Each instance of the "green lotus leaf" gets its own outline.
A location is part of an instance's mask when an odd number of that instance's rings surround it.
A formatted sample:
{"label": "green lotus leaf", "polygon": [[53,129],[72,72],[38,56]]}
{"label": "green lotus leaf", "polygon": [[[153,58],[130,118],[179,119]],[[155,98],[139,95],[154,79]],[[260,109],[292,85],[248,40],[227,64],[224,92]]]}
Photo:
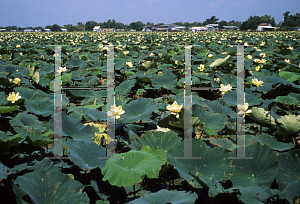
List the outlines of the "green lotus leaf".
{"label": "green lotus leaf", "polygon": [[300,80],[300,75],[293,72],[283,71],[282,71],[278,73],[279,76],[287,80],[292,83],[295,81]]}
{"label": "green lotus leaf", "polygon": [[30,114],[25,113],[27,112],[21,112],[15,117],[11,120],[9,121],[11,125],[11,126],[15,127],[19,127],[29,129],[37,130],[41,131],[45,131],[46,129],[46,128],[43,123],[44,122],[39,121],[37,116]]}
{"label": "green lotus leaf", "polygon": [[232,87],[236,87],[237,81],[237,77],[235,75],[229,74],[221,74],[223,73],[219,74],[218,72],[217,77],[218,78],[220,79],[220,84],[226,85],[230,84]]}
{"label": "green lotus leaf", "polygon": [[225,107],[220,103],[223,102],[219,99],[215,100],[212,101],[206,100],[203,102],[202,103],[208,107],[210,111],[212,111],[214,113],[218,113],[225,114],[231,117],[232,118],[236,118],[236,113],[231,110],[230,108],[226,107]]}
{"label": "green lotus leaf", "polygon": [[161,149],[156,150],[154,154],[147,152],[143,151],[146,146],[144,146],[140,151],[132,150],[128,152],[114,155],[116,157],[121,159],[108,159],[105,166],[102,170],[102,173],[104,176],[102,180],[104,181],[108,180],[110,184],[120,187],[125,185],[127,186],[131,186],[142,181],[141,176],[145,175],[149,178],[157,178],[162,165],[167,161],[161,159],[162,156],[164,156],[164,151]]}
{"label": "green lotus leaf", "polygon": [[42,132],[37,130],[30,129],[28,130],[22,127],[23,128],[14,127],[14,129],[22,138],[26,139],[27,136],[30,140],[28,142],[34,146],[44,146],[44,145],[52,143],[52,139],[51,141],[47,136],[44,136]]}
{"label": "green lotus leaf", "polygon": [[269,187],[265,186],[262,187],[258,186],[250,186],[246,187],[238,187],[238,189],[241,195],[237,195],[237,196],[241,201],[245,203],[258,204],[264,203],[264,201],[268,199],[270,197],[272,197],[279,194],[281,192],[277,190],[279,189],[270,189]]}
{"label": "green lotus leaf", "polygon": [[10,169],[1,163],[3,162],[0,162],[0,179],[6,179],[8,175],[9,170]]}
{"label": "green lotus leaf", "polygon": [[39,170],[41,171],[36,171],[22,175],[23,176],[18,176],[14,183],[19,185],[23,191],[25,191],[34,203],[41,203],[45,204],[56,203],[64,203],[77,204],[80,202],[89,202],[89,199],[86,193],[81,192],[84,188],[82,184],[78,181],[72,179],[67,175],[63,173],[54,171],[48,172],[44,170]]}
{"label": "green lotus leaf", "polygon": [[115,94],[116,96],[121,94],[122,95],[127,95],[131,89],[131,88],[135,86],[136,80],[134,79],[130,80],[125,80],[120,84],[116,87]]}
{"label": "green lotus leaf", "polygon": [[269,125],[276,126],[275,119],[272,115],[270,115],[268,111],[266,111],[262,108],[256,107],[251,108],[251,110],[252,112],[247,115],[256,123],[262,125]]}
{"label": "green lotus leaf", "polygon": [[296,137],[297,137],[300,131],[300,116],[290,115],[284,115],[286,116],[281,116],[281,118],[277,120],[280,125],[275,127],[277,128],[276,129],[287,137],[289,138]]}
{"label": "green lotus leaf", "polygon": [[98,111],[94,109],[86,107],[73,107],[75,108],[70,108],[68,112],[69,114],[71,111],[70,117],[74,118],[78,120],[81,120],[83,116],[88,121],[92,120],[90,121],[106,120],[107,118],[107,114],[103,112]]}
{"label": "green lotus leaf", "polygon": [[[296,181],[288,185],[284,188],[282,192],[281,191],[279,195],[280,197],[280,198],[284,199],[284,198],[288,200],[290,204],[291,203],[292,203],[296,204],[299,203],[300,197],[299,199],[300,192],[300,187],[299,180]],[[298,198],[298,202],[295,200],[297,200]]]}
{"label": "green lotus leaf", "polygon": [[[139,143],[137,144],[146,145],[155,149],[159,149],[161,148],[167,151],[172,148],[175,144],[181,141],[181,139],[177,136],[178,134],[174,132],[171,131],[167,132],[151,131],[147,131],[145,134],[138,138],[139,139]],[[133,142],[134,141],[130,142],[133,143]]]}
{"label": "green lotus leaf", "polygon": [[209,135],[217,135],[217,132],[223,129],[225,125],[227,122],[227,115],[225,114],[216,114],[205,111],[204,111],[202,107],[198,105],[194,105],[192,108],[193,115],[197,116],[198,118],[204,125],[205,126],[201,127],[206,134]]}
{"label": "green lotus leaf", "polygon": [[157,89],[162,87],[163,88],[172,90],[172,89],[176,87],[177,83],[177,79],[176,75],[173,74],[172,70],[168,69],[163,69],[163,75],[154,75],[151,80],[153,81],[153,87]]}
{"label": "green lotus leaf", "polygon": [[229,151],[232,151],[236,149],[236,145],[230,140],[226,138],[220,138],[210,137],[209,139],[211,143],[215,146],[218,146],[223,148]]}
{"label": "green lotus leaf", "polygon": [[[174,157],[190,157],[190,155],[184,155],[184,141],[182,141],[168,151],[167,155],[168,157],[168,163],[172,164],[177,170],[182,178],[186,180],[197,188],[203,188],[208,187],[208,183],[211,182],[211,178],[214,176],[217,181],[228,179],[233,172],[234,169],[230,167],[230,162],[228,158],[230,156],[228,152],[224,149],[219,147],[215,147],[211,149],[204,141],[192,138],[192,154],[191,156],[196,157],[201,157],[201,159],[177,159]],[[196,182],[194,177],[195,177],[199,180]]]}
{"label": "green lotus leaf", "polygon": [[279,169],[278,173],[276,177],[276,182],[278,183],[279,189],[283,193],[279,194],[286,197],[291,201],[296,197],[299,196],[300,182],[300,165],[299,167],[300,159],[300,150],[298,149],[294,149],[294,150],[282,153],[277,156],[278,166],[279,164]]}
{"label": "green lotus leaf", "polygon": [[196,200],[198,197],[196,193],[193,193],[181,191],[169,191],[165,189],[163,189],[159,191],[158,192],[145,195],[141,196],[141,197],[130,202],[128,203],[131,204],[154,204],[163,203],[182,204],[180,203],[189,204],[194,204]]}
{"label": "green lotus leaf", "polygon": [[[259,143],[255,143],[245,147],[246,157],[253,157],[253,159],[233,159],[231,164],[235,166],[235,172],[230,179],[233,183],[233,187],[238,186],[244,187],[253,186],[270,186],[274,180],[278,171],[278,167],[276,159],[276,153],[267,145],[262,145]],[[236,152],[233,152],[232,155],[236,156]]]}
{"label": "green lotus leaf", "polygon": [[67,60],[66,63],[66,67],[71,68],[77,67],[81,67],[87,63],[83,60],[76,58],[73,56]]}
{"label": "green lotus leaf", "polygon": [[298,103],[299,101],[295,98],[289,95],[287,96],[277,96],[275,99],[276,102],[286,105],[292,105]]}
{"label": "green lotus leaf", "polygon": [[25,105],[26,109],[33,113],[37,115],[42,115],[43,117],[47,117],[53,114],[54,112],[54,105],[53,101],[51,101],[44,99],[38,99],[36,100],[25,100]]}
{"label": "green lotus leaf", "polygon": [[80,168],[86,171],[89,171],[93,169],[98,167],[102,170],[105,166],[106,159],[99,159],[99,157],[106,157],[106,148],[105,148],[100,145],[95,144],[93,141],[89,141],[81,140],[83,141],[65,142],[64,145],[69,149],[67,150],[71,153],[67,156],[70,157],[72,162],[73,162]]}
{"label": "green lotus leaf", "polygon": [[120,120],[124,123],[131,123],[138,122],[141,120],[146,122],[150,121],[151,115],[152,117],[152,112],[156,109],[157,109],[153,100],[154,99],[146,98],[139,98],[136,100],[134,100],[124,105],[123,110],[126,112],[122,115]]}
{"label": "green lotus leaf", "polygon": [[10,154],[11,152],[11,147],[17,148],[20,144],[19,142],[24,139],[18,134],[17,134],[13,136],[7,136],[5,133],[1,132],[0,137],[1,137],[0,144],[0,155]]}
{"label": "green lotus leaf", "polygon": [[[93,132],[91,127],[83,125],[80,120],[75,119],[69,116],[63,111],[62,112],[62,124],[61,122],[62,128],[62,136],[70,136],[74,139],[91,139],[95,137],[95,135]],[[51,118],[50,123],[49,121],[50,125],[51,131],[54,131],[54,125],[53,118]]]}
{"label": "green lotus leaf", "polygon": [[[249,93],[246,88],[245,93],[246,91],[245,98],[245,103],[247,103],[250,105],[248,106],[253,106],[260,105],[263,101],[262,97],[260,93]],[[226,93],[222,98],[221,100],[230,104],[231,105],[236,107],[237,103],[237,94],[236,90],[232,90],[227,92]]]}
{"label": "green lotus leaf", "polygon": [[0,105],[6,104],[7,102],[7,97],[5,93],[6,92],[0,92]]}
{"label": "green lotus leaf", "polygon": [[264,133],[260,133],[255,137],[254,137],[256,140],[262,144],[266,144],[267,145],[271,148],[278,151],[285,151],[289,149],[291,149],[295,147],[295,144],[291,143],[280,142],[273,136]]}
{"label": "green lotus leaf", "polygon": [[26,99],[33,100],[42,99],[53,100],[53,95],[52,97],[44,92],[38,89],[33,89],[25,87],[17,87],[13,89],[16,91],[14,92],[19,92],[19,95],[23,98],[21,99]]}
{"label": "green lotus leaf", "polygon": [[0,106],[0,114],[3,114],[11,112],[19,109],[19,106]]}

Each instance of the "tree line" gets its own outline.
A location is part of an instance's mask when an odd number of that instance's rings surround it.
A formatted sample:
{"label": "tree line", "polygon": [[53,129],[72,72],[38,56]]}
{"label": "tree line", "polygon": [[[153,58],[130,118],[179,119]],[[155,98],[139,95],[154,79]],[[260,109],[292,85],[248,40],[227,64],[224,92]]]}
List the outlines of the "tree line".
{"label": "tree line", "polygon": [[[284,21],[277,24],[275,23],[275,19],[269,15],[265,15],[260,17],[258,16],[250,16],[245,22],[231,20],[227,22],[223,20],[219,22],[219,19],[214,16],[202,22],[195,22],[191,23],[187,22],[175,22],[172,23],[181,26],[185,26],[186,28],[196,26],[204,26],[208,24],[219,24],[219,28],[222,28],[224,26],[235,26],[241,30],[256,30],[256,29],[260,23],[265,23],[270,24],[275,27],[281,27],[277,30],[285,30],[289,31],[296,30],[296,26],[300,26],[300,13],[296,13],[295,15],[290,15],[290,11],[285,11],[287,12],[283,13]],[[44,28],[49,29],[52,31],[61,31],[61,28],[64,28],[71,32],[74,31],[92,31],[95,26],[99,26],[102,28],[108,28],[123,29],[127,31],[132,29],[137,31],[141,31],[145,25],[149,25],[155,23],[148,22],[145,24],[141,21],[133,22],[128,25],[120,22],[118,22],[114,19],[110,19],[107,21],[102,23],[98,23],[95,21],[87,21],[86,23],[78,22],[77,25],[67,24],[62,27],[57,24],[48,25]],[[10,31],[14,30],[19,31],[24,31],[25,28],[22,28],[15,26],[0,27],[0,29],[6,29],[6,31]],[[40,26],[38,27],[28,27],[25,29],[39,30],[44,31],[44,29]],[[157,24],[163,24],[162,22]]]}

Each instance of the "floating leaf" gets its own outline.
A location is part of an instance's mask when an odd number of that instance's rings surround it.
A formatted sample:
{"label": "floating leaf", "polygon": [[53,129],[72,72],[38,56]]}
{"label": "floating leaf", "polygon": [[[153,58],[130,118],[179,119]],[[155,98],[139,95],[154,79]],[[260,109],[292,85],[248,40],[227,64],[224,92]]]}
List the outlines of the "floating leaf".
{"label": "floating leaf", "polygon": [[[167,161],[161,159],[162,155],[165,157],[162,149],[156,150],[154,154],[147,152],[143,151],[145,147],[145,145],[141,151],[132,150],[128,152],[114,155],[121,159],[108,159],[105,166],[102,170],[102,173],[104,176],[102,180],[104,181],[108,180],[111,185],[119,186],[120,187],[126,185],[131,186],[142,181],[141,176],[145,175],[149,178],[157,178],[162,165]],[[126,175],[126,177],[123,176]]]}
{"label": "floating leaf", "polygon": [[70,179],[68,175],[63,173],[54,171],[48,172],[44,170],[39,170],[41,171],[36,171],[22,175],[23,176],[18,176],[14,183],[20,185],[21,189],[25,191],[34,203],[57,203],[66,202],[72,204],[76,204],[80,202],[89,202],[89,199],[86,193],[80,193],[83,189],[83,185],[78,181]]}
{"label": "floating leaf", "polygon": [[196,193],[193,193],[181,191],[169,191],[165,189],[163,189],[159,191],[158,192],[145,195],[144,195],[141,197],[130,202],[128,203],[131,204],[154,204],[163,203],[182,204],[180,203],[189,204],[194,204],[196,200],[198,197]]}

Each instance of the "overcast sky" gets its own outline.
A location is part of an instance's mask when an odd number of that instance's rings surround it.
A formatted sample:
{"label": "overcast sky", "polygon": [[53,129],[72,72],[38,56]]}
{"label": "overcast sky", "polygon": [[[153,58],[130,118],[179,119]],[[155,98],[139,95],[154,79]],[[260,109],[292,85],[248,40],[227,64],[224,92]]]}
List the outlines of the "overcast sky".
{"label": "overcast sky", "polygon": [[91,20],[102,23],[110,19],[114,19],[118,22],[127,24],[138,21],[156,23],[193,22],[202,22],[214,15],[220,20],[231,21],[229,20],[244,21],[251,15],[262,16],[266,14],[275,18],[275,22],[283,21],[283,13],[289,10],[291,15],[295,15],[297,12],[300,13],[300,0],[209,0],[205,1],[201,0],[111,0],[19,0],[0,0],[0,26],[8,26],[13,25],[21,27],[33,26],[31,27],[51,25],[55,23],[61,26],[68,24],[76,25],[78,21],[85,23]]}

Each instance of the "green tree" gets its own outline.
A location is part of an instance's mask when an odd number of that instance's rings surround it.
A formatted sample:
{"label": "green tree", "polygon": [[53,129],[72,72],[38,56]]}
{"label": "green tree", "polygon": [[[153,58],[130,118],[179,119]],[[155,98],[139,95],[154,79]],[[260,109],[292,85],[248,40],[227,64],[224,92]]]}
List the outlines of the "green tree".
{"label": "green tree", "polygon": [[98,25],[98,23],[94,21],[87,21],[85,25],[85,30],[88,31],[92,31],[94,27]]}
{"label": "green tree", "polygon": [[217,18],[215,17],[217,16],[213,16],[209,19],[206,19],[204,22],[205,25],[210,24],[216,24],[217,23],[219,19]]}
{"label": "green tree", "polygon": [[60,29],[62,28],[57,24],[53,24],[51,30],[53,32],[62,31]]}
{"label": "green tree", "polygon": [[138,22],[134,22],[130,23],[131,30],[132,29],[133,29],[137,31],[142,31],[142,30],[144,26],[144,24],[140,21],[136,21]]}
{"label": "green tree", "polygon": [[219,26],[219,28],[223,28],[223,26],[227,26],[227,22],[223,20],[224,21],[220,21],[219,24],[218,28]]}

